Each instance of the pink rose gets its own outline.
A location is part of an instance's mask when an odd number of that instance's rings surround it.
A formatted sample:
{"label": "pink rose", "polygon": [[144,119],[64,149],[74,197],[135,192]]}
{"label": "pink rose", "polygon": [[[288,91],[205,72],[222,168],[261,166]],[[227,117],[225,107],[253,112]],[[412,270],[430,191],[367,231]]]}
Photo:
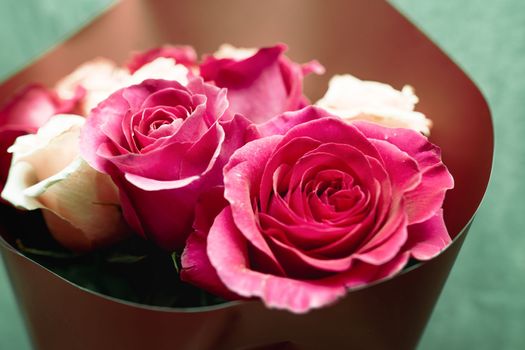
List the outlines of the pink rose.
{"label": "pink rose", "polygon": [[69,112],[73,110],[76,103],[83,93],[80,89],[75,89],[69,99],[61,99],[53,92],[40,85],[30,85],[21,91],[10,100],[0,111],[0,192],[5,184],[11,160],[11,154],[7,153],[7,148],[12,145],[14,141],[18,136],[30,133],[34,133],[41,126],[52,116],[56,114]]}
{"label": "pink rose", "polygon": [[175,81],[149,80],[117,91],[96,107],[88,118],[81,136],[81,152],[87,162],[99,171],[109,174],[119,188],[123,211],[127,221],[133,229],[143,236],[151,239],[167,250],[181,249],[191,230],[195,204],[201,193],[215,186],[222,185],[222,168],[233,151],[244,143],[244,131],[250,122],[240,116],[227,121],[221,120],[228,105],[225,90],[205,83],[200,79],[191,79],[186,87]]}
{"label": "pink rose", "polygon": [[[278,132],[280,123],[291,125],[294,120],[302,123],[281,134],[259,138],[246,144],[234,153],[224,169],[224,195],[228,203],[214,219],[198,217],[196,221],[201,227],[190,237],[182,259],[183,279],[223,295],[234,293],[244,298],[259,297],[268,307],[281,308],[300,313],[329,304],[345,294],[347,288],[359,286],[390,276],[403,268],[411,257],[422,261],[432,258],[449,244],[450,239],[443,221],[441,206],[447,189],[454,187],[452,177],[441,161],[439,149],[420,134],[412,130],[388,128],[363,122],[348,124],[315,107],[309,107],[300,111],[288,113],[260,127],[260,135]],[[220,210],[213,208],[199,211],[204,215],[215,215]]]}
{"label": "pink rose", "polygon": [[281,44],[273,47],[262,48],[246,58],[244,56],[249,50],[241,50],[244,54],[239,56],[231,48],[227,51],[232,53],[232,58],[224,58],[224,47],[220,52],[219,58],[212,56],[206,57],[200,67],[200,75],[207,81],[213,81],[218,87],[228,88],[228,99],[230,103],[228,114],[232,116],[239,113],[256,123],[260,123],[284,112],[302,108],[308,104],[308,100],[302,93],[302,85],[304,76],[312,72],[319,74],[324,73],[324,68],[316,61],[312,61],[303,65],[298,64],[291,61],[283,55],[286,45]]}

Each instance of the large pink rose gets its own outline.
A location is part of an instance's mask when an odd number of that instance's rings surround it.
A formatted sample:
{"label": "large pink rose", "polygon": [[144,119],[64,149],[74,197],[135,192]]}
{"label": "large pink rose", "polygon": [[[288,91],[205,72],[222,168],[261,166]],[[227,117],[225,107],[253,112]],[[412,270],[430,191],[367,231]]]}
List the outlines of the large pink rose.
{"label": "large pink rose", "polygon": [[[390,128],[364,122],[348,124],[312,106],[300,111],[288,113],[260,127],[260,135],[279,132],[279,124],[289,125],[295,120],[302,123],[280,134],[260,138],[248,143],[236,151],[224,169],[224,195],[228,203],[211,222],[208,233],[198,229],[190,238],[182,259],[184,279],[224,295],[234,293],[244,298],[259,297],[269,307],[282,308],[299,313],[327,305],[345,294],[347,288],[359,286],[390,276],[403,268],[411,257],[422,261],[432,258],[449,244],[450,239],[443,221],[441,206],[447,189],[454,187],[452,177],[440,160],[440,150],[416,131]],[[214,215],[220,210],[213,208],[199,212]],[[197,218],[202,227],[203,218]]]}
{"label": "large pink rose", "polygon": [[227,88],[230,107],[227,113],[231,115],[239,113],[256,123],[263,122],[286,111],[297,110],[307,105],[308,101],[302,93],[302,85],[304,76],[312,72],[320,74],[324,72],[324,68],[316,61],[312,61],[303,65],[292,62],[282,54],[286,49],[285,45],[281,44],[273,47],[261,48],[252,55],[245,58],[232,57],[226,58],[211,56],[206,57],[200,67],[200,75],[207,81],[213,81],[217,86]]}
{"label": "large pink rose", "polygon": [[56,114],[70,112],[74,109],[76,103],[81,97],[84,92],[80,89],[76,90],[71,99],[61,99],[53,92],[40,85],[29,85],[17,94],[5,105],[0,110],[0,192],[5,184],[11,160],[11,154],[7,153],[7,148],[12,145],[17,137],[29,133],[35,133],[37,129],[48,121],[50,117]]}
{"label": "large pink rose", "polygon": [[228,105],[225,90],[205,83],[200,79],[191,79],[186,87],[175,81],[149,80],[117,91],[93,109],[82,131],[80,145],[81,153],[88,163],[99,171],[109,174],[119,188],[124,215],[131,227],[141,235],[151,239],[167,250],[181,249],[191,229],[196,201],[200,194],[210,188],[222,184],[222,168],[233,151],[244,143],[244,130],[249,123],[245,118],[239,116],[227,121],[221,120]]}

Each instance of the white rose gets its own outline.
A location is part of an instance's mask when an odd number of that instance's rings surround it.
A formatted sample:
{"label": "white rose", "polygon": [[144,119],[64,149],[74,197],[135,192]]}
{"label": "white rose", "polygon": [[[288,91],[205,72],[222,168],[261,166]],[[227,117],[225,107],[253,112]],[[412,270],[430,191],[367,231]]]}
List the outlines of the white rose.
{"label": "white rose", "polygon": [[254,55],[258,50],[255,48],[238,48],[233,46],[229,44],[222,44],[219,48],[213,55],[216,58],[221,59],[228,58],[233,59],[238,61],[243,60]]}
{"label": "white rose", "polygon": [[324,97],[317,101],[316,105],[346,120],[367,120],[391,127],[401,127],[413,129],[426,135],[430,133],[431,122],[424,114],[414,111],[418,99],[413,90],[410,86],[406,86],[400,91],[387,84],[371,81],[363,81],[351,75],[336,75],[331,78],[328,89]]}
{"label": "white rose", "polygon": [[80,130],[85,121],[83,117],[75,115],[55,115],[35,133],[18,137],[15,142],[8,150],[13,156],[8,178],[1,196],[18,208],[28,210],[43,209],[44,218],[51,233],[64,246],[75,251],[87,251],[114,243],[128,234],[128,229],[121,214],[118,196],[118,190],[109,176],[96,171],[79,157],[78,149]]}
{"label": "white rose", "polygon": [[154,79],[175,80],[185,86],[188,82],[188,75],[189,71],[184,65],[176,64],[175,59],[160,57],[144,65],[132,74],[126,69],[118,67],[115,63],[110,60],[103,58],[97,58],[83,64],[70,74],[57,83],[55,89],[60,97],[66,99],[74,96],[78,85],[85,89],[85,95],[80,104],[80,114],[87,116],[90,111],[114,92],[122,88],[132,85],[139,84],[145,80],[150,79]]}

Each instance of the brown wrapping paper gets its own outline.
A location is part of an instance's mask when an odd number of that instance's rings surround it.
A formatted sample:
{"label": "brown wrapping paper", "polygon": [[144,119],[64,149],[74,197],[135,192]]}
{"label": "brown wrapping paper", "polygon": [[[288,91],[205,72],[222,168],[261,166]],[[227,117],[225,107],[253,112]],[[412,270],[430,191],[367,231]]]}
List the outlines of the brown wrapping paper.
{"label": "brown wrapping paper", "polygon": [[444,206],[446,223],[454,240],[451,246],[433,260],[415,266],[395,277],[361,289],[350,291],[346,297],[333,306],[301,315],[267,309],[259,302],[233,302],[210,308],[190,309],[173,309],[146,307],[113,299],[84,290],[55,275],[13,249],[9,243],[17,232],[6,232],[0,222],[0,248],[35,348],[40,349],[395,349],[410,349],[416,346],[459,250],[488,183],[493,155],[493,133],[489,109],[478,89],[453,62],[409,22],[386,2],[373,0],[307,1],[301,0],[252,2],[243,0],[221,1],[126,0],[120,3],[75,36],[62,44],[0,86],[0,104],[25,84],[36,81],[51,85],[84,61],[101,55],[122,62],[131,52],[168,43],[193,45],[199,52],[212,52],[223,42],[250,47],[285,42],[290,46],[289,54],[296,62],[316,58],[327,67],[325,76],[307,78],[306,92],[314,101],[324,93],[329,77],[336,73],[351,73],[363,79],[384,81],[398,88],[406,84],[414,86],[420,101],[417,108],[433,120],[432,141],[441,146],[444,160],[455,178],[456,188],[448,193]]}

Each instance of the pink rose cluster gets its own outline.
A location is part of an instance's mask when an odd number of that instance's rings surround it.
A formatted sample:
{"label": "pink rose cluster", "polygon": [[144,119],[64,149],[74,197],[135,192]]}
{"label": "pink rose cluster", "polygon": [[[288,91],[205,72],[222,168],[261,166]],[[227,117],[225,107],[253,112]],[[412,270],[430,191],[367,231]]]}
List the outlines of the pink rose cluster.
{"label": "pink rose cluster", "polygon": [[[267,306],[301,313],[333,303],[350,288],[365,285],[400,272],[410,259],[429,260],[451,243],[441,209],[446,191],[454,186],[452,177],[441,160],[439,148],[426,139],[432,123],[421,113],[413,111],[417,98],[410,86],[399,91],[386,84],[362,81],[349,75],[335,76],[325,96],[313,105],[303,94],[303,79],[310,73],[322,74],[325,70],[316,60],[301,65],[284,56],[286,45],[256,49],[239,49],[226,45],[199,61],[193,48],[186,46],[167,46],[134,55],[124,68],[102,59],[89,62],[57,84],[54,90],[28,89],[0,111],[0,132],[10,136],[2,151],[2,168],[13,157],[2,197],[21,209],[41,209],[56,240],[73,250],[86,251],[109,245],[134,232],[169,252],[181,253],[181,279],[229,299],[260,298]],[[64,138],[70,146],[64,152]]]}

